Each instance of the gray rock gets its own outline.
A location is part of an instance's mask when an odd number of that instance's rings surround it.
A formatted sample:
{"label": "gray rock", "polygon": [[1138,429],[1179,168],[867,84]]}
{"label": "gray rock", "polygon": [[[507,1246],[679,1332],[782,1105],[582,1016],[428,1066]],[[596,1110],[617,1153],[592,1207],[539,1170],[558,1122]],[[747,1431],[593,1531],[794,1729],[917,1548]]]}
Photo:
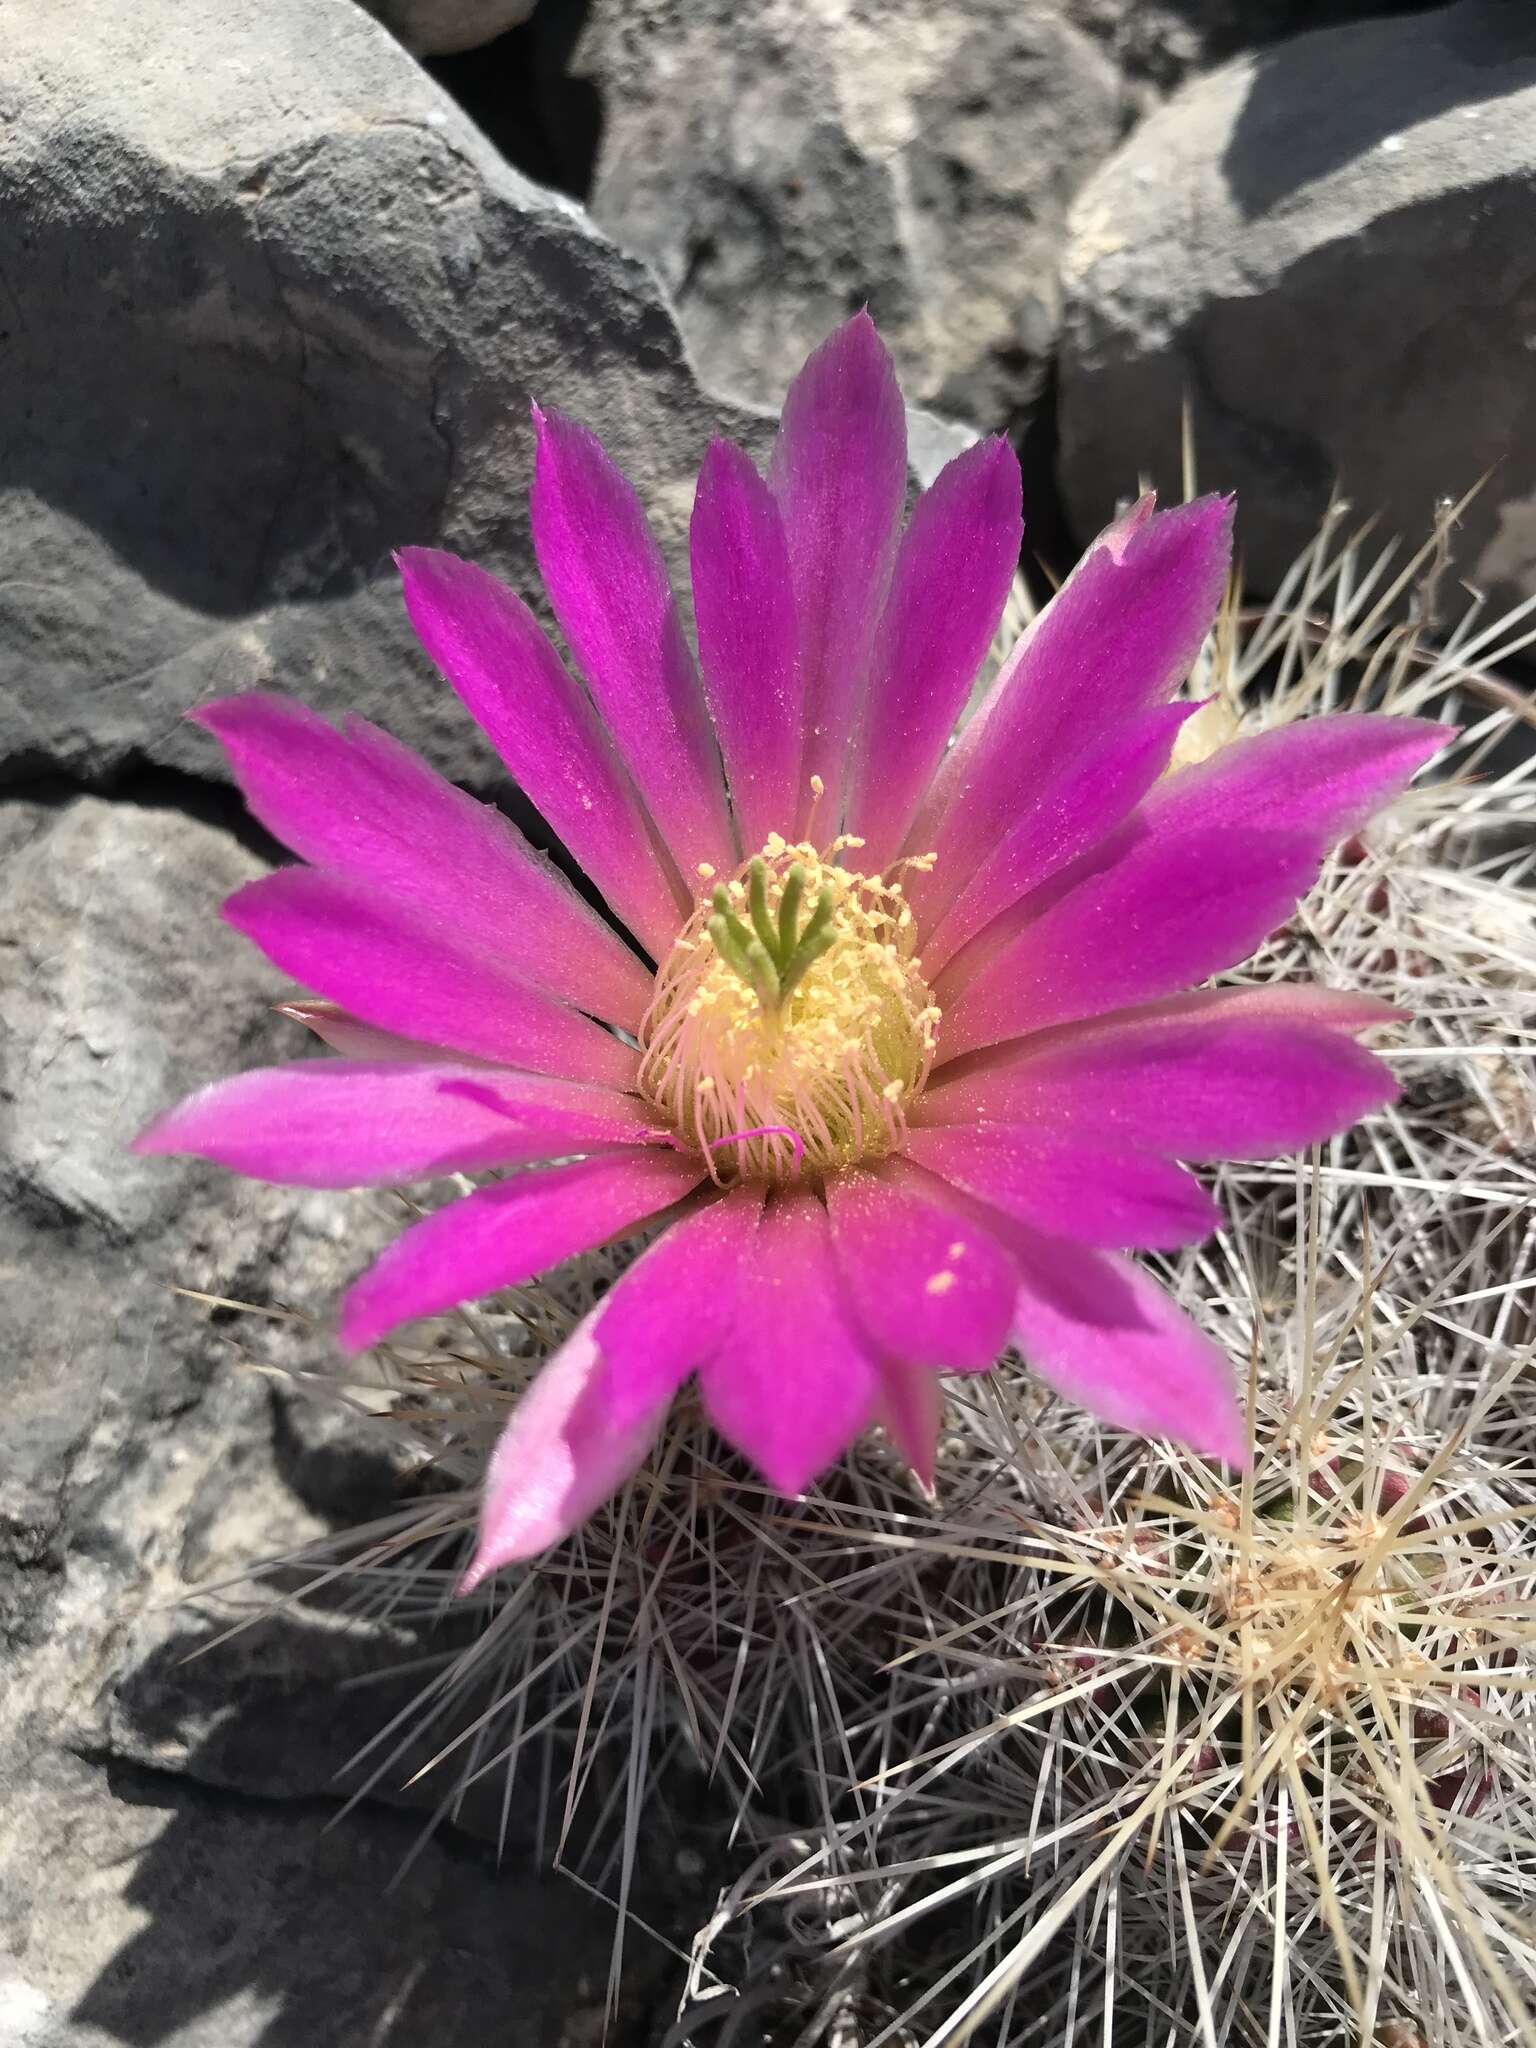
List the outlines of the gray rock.
{"label": "gray rock", "polygon": [[364,0],[364,4],[415,54],[425,56],[451,54],[475,49],[529,19],[537,0]]}
{"label": "gray rock", "polygon": [[1060,326],[1059,262],[1069,201],[1134,122],[1200,65],[1313,22],[1379,9],[1384,0],[948,0],[778,0],[745,10],[724,0],[594,0],[575,66],[600,89],[604,114],[590,205],[599,223],[658,268],[706,381],[749,402],[774,402],[810,345],[853,305],[867,301],[891,340],[913,398],[991,427],[1019,419],[1038,397]]}
{"label": "gray rock", "polygon": [[249,1190],[234,1203],[196,1171],[123,1154],[134,1131],[183,1087],[252,1058],[276,1037],[264,1013],[280,984],[211,914],[219,894],[258,873],[262,864],[219,831],[167,814],[84,799],[61,807],[5,806],[4,889],[0,893],[0,1282],[7,1313],[4,1382],[5,1431],[0,1436],[0,1517],[14,1570],[0,1579],[0,1610],[25,1634],[61,1566],[66,1498],[86,1499],[99,1467],[120,1451],[134,1457],[136,1433],[193,1402],[215,1368],[219,1347],[167,1292],[168,1283],[224,1290],[264,1266],[287,1227],[268,1190]]}
{"label": "gray rock", "polygon": [[209,696],[275,683],[334,713],[349,708],[378,719],[465,783],[493,786],[500,769],[409,634],[390,557],[399,544],[434,541],[473,555],[538,601],[526,506],[533,393],[594,424],[640,488],[676,568],[686,564],[686,524],[698,462],[717,428],[764,450],[768,419],[702,394],[654,276],[599,235],[579,207],[520,178],[381,26],[345,0],[81,0],[64,17],[51,0],[7,0],[0,167],[0,781],[53,768],[100,785],[145,761],[218,778],[220,753],[182,714]]}
{"label": "gray rock", "polygon": [[[389,555],[401,543],[435,541],[470,552],[533,591],[526,513],[532,392],[596,424],[641,487],[677,553],[698,461],[723,408],[702,397],[656,283],[641,264],[604,241],[577,207],[516,174],[389,34],[350,0],[114,0],[6,0],[0,171],[0,773],[14,779],[47,766],[99,782],[143,759],[217,775],[217,749],[181,723],[186,708],[221,691],[278,683],[334,711],[346,706],[380,719],[465,781],[487,783],[494,763],[409,636]],[[754,421],[725,407],[726,430],[750,435]]]}
{"label": "gray rock", "polygon": [[[596,2032],[613,1925],[606,1909],[535,1870],[532,1823],[513,1809],[503,1871],[463,1828],[435,1836],[408,1866],[425,1818],[393,1808],[411,1760],[330,1833],[347,1780],[336,1775],[405,1697],[395,1666],[422,1648],[401,1625],[366,1624],[308,1605],[266,1616],[248,1587],[233,1615],[258,1624],[223,1641],[224,1619],[181,1606],[196,1585],[237,1579],[256,1562],[398,1503],[398,1470],[360,1420],[291,1392],[291,1374],[335,1371],[326,1313],[340,1285],[398,1223],[381,1197],[265,1188],[186,1161],[133,1158],[122,1147],[147,1117],[189,1086],[299,1050],[300,1033],[269,1015],[279,978],[216,915],[217,898],[264,868],[230,833],[177,812],[91,797],[0,805],[0,1292],[6,1308],[0,1380],[0,2048],[94,2048],[166,2042],[185,2048],[368,2048],[382,2042],[498,2040],[538,2048]],[[617,2038],[646,2038],[660,1955],[635,1951]],[[314,1323],[218,1313],[173,1294],[176,1287],[313,1312]]]}
{"label": "gray rock", "polygon": [[706,381],[746,399],[775,401],[806,350],[851,308],[866,300],[894,349],[913,398],[988,425],[999,424],[1034,394],[1056,333],[1058,242],[1071,193],[1114,143],[1123,127],[1121,77],[1100,43],[1074,26],[1064,5],[952,0],[777,0],[747,10],[723,0],[596,0],[577,63],[601,88],[606,113],[591,206],[599,223],[658,267]]}
{"label": "gray rock", "polygon": [[[0,2042],[7,2048],[138,2048],[401,2048],[427,2042],[519,2048],[554,2048],[601,2039],[610,1914],[570,1885],[553,1890],[522,1867],[496,1871],[492,1854],[445,1838],[432,1843],[405,1869],[419,1830],[412,1818],[379,1813],[326,1830],[334,1806],[232,1799],[162,1774],[115,1767],[105,1790],[100,1769],[60,1753],[41,1765],[8,1816],[8,1833],[30,1851],[33,1887],[22,1900],[0,1880]],[[643,1957],[610,2039],[656,2038],[647,2012],[657,1990]]]}
{"label": "gray rock", "polygon": [[[135,1157],[124,1149],[138,1128],[184,1091],[227,1072],[301,1051],[301,1034],[269,1013],[281,978],[216,916],[219,897],[265,867],[224,831],[174,812],[86,797],[52,806],[14,801],[0,808],[0,1292],[6,1304],[6,1344],[0,1366],[0,1639],[58,1657],[76,1625],[85,1631],[65,1660],[88,1690],[100,1678],[102,1646],[143,1598],[178,1589],[191,1565],[202,1484],[213,1459],[229,1487],[227,1527],[198,1541],[199,1568],[211,1571],[326,1524],[282,1487],[248,1507],[236,1476],[262,1449],[271,1463],[274,1425],[269,1384],[254,1367],[327,1371],[335,1354],[325,1320],[337,1288],[386,1236],[390,1222],[370,1195],[307,1194],[241,1181],[195,1162]],[[314,1311],[313,1322],[212,1316],[175,1289]],[[34,1714],[23,1686],[0,1687],[4,1713]]]}
{"label": "gray rock", "polygon": [[1091,532],[1143,473],[1176,490],[1181,401],[1191,397],[1202,481],[1238,490],[1242,550],[1252,584],[1269,590],[1314,528],[1336,475],[1356,508],[1415,543],[1426,533],[1436,501],[1491,477],[1461,522],[1457,573],[1501,603],[1536,591],[1536,243],[1531,236],[1531,194],[1536,175],[1536,50],[1526,9],[1510,0],[1470,0],[1432,13],[1337,28],[1281,44],[1194,83],[1144,125],[1078,198],[1065,265],[1066,309],[1061,385],[1061,478],[1078,529]]}

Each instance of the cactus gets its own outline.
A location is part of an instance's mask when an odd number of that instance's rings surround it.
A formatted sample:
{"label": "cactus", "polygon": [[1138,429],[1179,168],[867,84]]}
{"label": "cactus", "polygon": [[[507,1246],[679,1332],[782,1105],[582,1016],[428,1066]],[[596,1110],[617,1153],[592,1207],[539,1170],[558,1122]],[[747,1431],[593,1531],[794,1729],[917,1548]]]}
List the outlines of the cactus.
{"label": "cactus", "polygon": [[1224,1166],[1215,1187],[1233,1222],[1221,1239],[1162,1263],[1161,1278],[1228,1348],[1248,1387],[1255,1464],[1243,1483],[1187,1453],[1131,1440],[1049,1404],[1018,1365],[954,1385],[932,1507],[877,1438],[801,1504],[774,1500],[682,1404],[650,1465],[584,1531],[449,1609],[474,1518],[474,1482],[509,1400],[607,1285],[633,1246],[574,1262],[544,1285],[375,1353],[381,1423],[419,1475],[415,1495],[385,1522],[333,1539],[309,1561],[316,1581],[341,1577],[357,1607],[426,1633],[416,1713],[381,1731],[351,1778],[356,1793],[431,1760],[446,1822],[476,1797],[506,1806],[516,1780],[544,1787],[549,1852],[620,1903],[620,1946],[648,1833],[679,1795],[701,1800],[722,1890],[694,1945],[678,2042],[717,2026],[800,2043],[1246,2042],[1451,2047],[1528,2038],[1536,1990],[1522,1919],[1536,1885],[1536,1781],[1530,1723],[1536,1463],[1530,1203],[1536,1158],[1536,960],[1526,899],[1534,792],[1526,709],[1498,674],[1526,621],[1470,618],[1429,648],[1454,507],[1411,562],[1368,556],[1337,506],[1271,606],[1254,610],[1234,591],[1189,688],[1211,706],[1185,728],[1192,748],[1315,710],[1362,705],[1460,718],[1453,768],[1343,850],[1246,978],[1316,979],[1397,1002],[1403,1100],[1306,1162]]}

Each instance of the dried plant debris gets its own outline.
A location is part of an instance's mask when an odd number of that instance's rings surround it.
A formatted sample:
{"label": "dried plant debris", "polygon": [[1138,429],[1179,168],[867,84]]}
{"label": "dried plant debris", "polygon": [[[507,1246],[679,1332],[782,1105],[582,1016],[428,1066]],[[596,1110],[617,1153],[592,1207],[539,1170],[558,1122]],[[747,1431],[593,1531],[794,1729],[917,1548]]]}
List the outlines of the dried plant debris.
{"label": "dried plant debris", "polygon": [[1536,636],[1536,600],[1492,622],[1472,608],[1440,645],[1430,643],[1457,507],[1415,557],[1373,547],[1338,504],[1272,604],[1251,608],[1234,589],[1195,675],[1190,750],[1325,709],[1373,708],[1454,718],[1463,730],[1441,771],[1331,860],[1315,892],[1240,979],[1307,979],[1390,999],[1403,1013],[1381,1047],[1405,1082],[1401,1101],[1303,1161],[1225,1165],[1214,1178],[1231,1227],[1159,1271],[1246,1375],[1254,1467],[1244,1480],[1187,1452],[1118,1435],[1050,1401],[1018,1362],[953,1387],[934,1505],[876,1437],[802,1504],[777,1501],[680,1404],[655,1457],[620,1498],[558,1549],[456,1601],[484,1460],[510,1402],[635,1249],[577,1260],[545,1283],[372,1355],[373,1382],[351,1390],[415,1476],[396,1513],[259,1572],[256,1587],[215,1594],[242,1627],[266,1604],[342,1594],[360,1620],[398,1624],[418,1646],[416,1704],[380,1730],[347,1777],[354,1797],[410,1776],[439,1789],[434,1819],[504,1830],[515,1787],[537,1789],[548,1856],[617,1905],[614,1982],[648,1915],[640,1874],[659,1815],[709,1781],[708,1854],[728,1876],[690,1954],[675,2044],[1185,2043],[1456,2048],[1536,2039],[1536,1758],[1529,1705],[1536,1663],[1536,951],[1528,890],[1536,854],[1532,713],[1504,670]]}

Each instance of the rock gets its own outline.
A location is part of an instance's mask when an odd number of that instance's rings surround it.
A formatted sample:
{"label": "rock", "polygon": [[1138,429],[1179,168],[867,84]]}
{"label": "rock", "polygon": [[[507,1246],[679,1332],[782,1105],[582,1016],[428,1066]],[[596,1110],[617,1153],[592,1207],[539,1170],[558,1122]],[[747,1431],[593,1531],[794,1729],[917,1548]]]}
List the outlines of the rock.
{"label": "rock", "polygon": [[[0,158],[0,781],[54,769],[101,786],[146,761],[218,778],[220,754],[181,714],[209,696],[275,683],[329,710],[374,716],[466,784],[494,786],[500,768],[409,634],[390,555],[402,543],[437,542],[472,554],[538,600],[525,497],[533,453],[528,398],[538,392],[595,426],[635,480],[679,569],[697,465],[717,428],[765,450],[769,421],[702,394],[654,276],[602,238],[577,206],[521,178],[389,34],[349,0],[82,0],[64,17],[52,0],[6,0],[5,152]],[[218,63],[187,64],[188,48],[218,50]]]}
{"label": "rock", "polygon": [[277,683],[333,711],[348,707],[379,719],[468,783],[493,780],[493,759],[413,643],[389,557],[399,544],[432,540],[470,552],[534,592],[526,509],[533,391],[597,425],[642,488],[677,558],[701,453],[716,425],[749,438],[761,423],[703,398],[654,278],[600,237],[577,207],[519,177],[390,35],[350,0],[85,0],[6,0],[0,202],[0,774],[14,780],[47,767],[99,783],[144,760],[218,776],[217,750],[180,720],[186,708],[219,692]]}
{"label": "rock", "polygon": [[1142,474],[1177,490],[1181,403],[1190,394],[1202,483],[1238,491],[1241,543],[1250,584],[1269,591],[1314,529],[1336,475],[1356,509],[1414,545],[1426,535],[1436,501],[1490,478],[1461,521],[1456,572],[1499,605],[1536,592],[1536,436],[1531,338],[1536,331],[1536,247],[1530,235],[1530,188],[1536,173],[1536,57],[1525,9],[1506,0],[1466,0],[1431,13],[1329,29],[1240,60],[1191,85],[1145,124],[1089,184],[1074,207],[1065,269],[1066,313],[1060,391],[1060,478],[1078,532],[1091,533]]}
{"label": "rock", "polygon": [[[556,2048],[582,2038],[601,2012],[612,1915],[568,1884],[555,1891],[520,1867],[497,1871],[492,1853],[441,1837],[408,1864],[420,1827],[411,1817],[379,1813],[326,1830],[333,1806],[233,1799],[162,1774],[117,1766],[105,1787],[100,1769],[58,1754],[39,1769],[8,1819],[8,1833],[27,1842],[34,1885],[23,1898],[0,1875],[0,2040],[9,2048],[120,2048],[120,2043],[174,2043],[176,2048],[371,2048],[372,2043],[496,2043],[498,2048]],[[626,1989],[611,2039],[655,2039],[651,1983]]]}
{"label": "rock", "polygon": [[411,52],[418,55],[444,55],[476,49],[529,19],[537,0],[363,0],[371,12],[385,24]]}
{"label": "rock", "polygon": [[287,1227],[266,1189],[224,1199],[199,1174],[124,1156],[126,1140],[180,1088],[250,1058],[275,1036],[263,1015],[279,984],[254,954],[209,916],[213,899],[260,871],[260,863],[221,832],[174,816],[87,800],[62,805],[10,804],[3,809],[5,890],[0,895],[0,1100],[6,1107],[0,1158],[0,1284],[6,1301],[5,1430],[0,1439],[0,1520],[13,1569],[0,1575],[0,1608],[14,1634],[31,1635],[62,1565],[71,1501],[88,1498],[100,1460],[138,1456],[140,1436],[197,1400],[221,1348],[165,1291],[168,1282],[223,1290],[264,1265]]}
{"label": "rock", "polygon": [[559,4],[535,6],[525,21],[491,43],[472,50],[423,58],[425,68],[509,162],[528,178],[583,202],[590,187],[603,113],[600,97],[591,82],[570,72],[571,56],[583,26],[587,4]]}
{"label": "rock", "polygon": [[[103,1646],[150,1593],[178,1594],[195,1548],[209,1573],[326,1526],[318,1489],[307,1508],[278,1482],[247,1495],[240,1478],[253,1459],[277,1472],[273,1395],[257,1367],[326,1372],[335,1355],[325,1318],[337,1289],[391,1228],[370,1195],[308,1194],[241,1181],[195,1162],[135,1157],[124,1149],[138,1128],[183,1091],[226,1072],[299,1051],[298,1033],[269,1013],[281,978],[216,916],[218,898],[265,868],[226,832],[176,813],[83,797],[53,805],[11,802],[0,808],[5,884],[0,901],[0,1275],[7,1313],[0,1462],[0,1645],[57,1656],[73,1630],[84,1630],[68,1661],[85,1692],[101,1678]],[[314,1321],[213,1318],[176,1289],[314,1310]],[[217,1538],[197,1536],[209,1460],[221,1469],[226,1511]],[[20,1684],[0,1686],[5,1714],[32,1715],[38,1704]]]}
{"label": "rock", "polygon": [[574,66],[600,90],[604,113],[589,204],[599,224],[658,268],[705,381],[748,402],[774,401],[807,348],[852,306],[866,300],[892,343],[912,398],[989,428],[1020,420],[1041,393],[1060,327],[1059,263],[1070,199],[1136,120],[1200,64],[1305,24],[1381,7],[1382,0],[1009,0],[774,0],[746,10],[726,0],[594,0]]}
{"label": "rock", "polygon": [[1057,245],[1073,190],[1114,144],[1123,125],[1120,75],[1102,48],[1055,3],[1019,7],[1014,0],[935,5],[933,0],[774,0],[746,11],[727,0],[596,0],[576,61],[601,89],[606,113],[590,206],[599,223],[658,267],[705,380],[742,398],[776,394],[809,347],[851,308],[866,300],[900,361],[910,398],[991,426],[1005,421],[1036,392],[1057,329]]}
{"label": "rock", "polygon": [[[365,1423],[334,1401],[317,1411],[288,1376],[335,1371],[326,1313],[340,1284],[398,1223],[383,1197],[266,1188],[187,1161],[133,1158],[122,1147],[147,1117],[188,1086],[298,1050],[298,1033],[269,1014],[279,978],[215,913],[218,896],[263,871],[263,861],[217,825],[172,810],[86,797],[0,804],[0,1284],[7,1308],[0,1438],[0,2043],[6,2048],[94,2048],[174,2039],[180,2048],[359,2048],[378,2039],[558,2043],[601,2007],[613,1926],[608,1910],[536,1869],[530,1815],[511,1808],[503,1870],[464,1827],[437,1834],[408,1865],[426,1815],[395,1810],[407,1764],[335,1828],[343,1767],[417,1682],[392,1670],[423,1650],[408,1628],[304,1604],[267,1617],[248,1586],[233,1613],[258,1625],[226,1637],[228,1620],[181,1606],[197,1584],[237,1580],[257,1561],[399,1504],[398,1470]],[[649,2039],[661,1952],[635,1954],[616,2038]],[[173,1286],[316,1313],[317,1321],[232,1315],[176,1297]],[[413,1798],[429,1811],[443,1795],[429,1777]]]}

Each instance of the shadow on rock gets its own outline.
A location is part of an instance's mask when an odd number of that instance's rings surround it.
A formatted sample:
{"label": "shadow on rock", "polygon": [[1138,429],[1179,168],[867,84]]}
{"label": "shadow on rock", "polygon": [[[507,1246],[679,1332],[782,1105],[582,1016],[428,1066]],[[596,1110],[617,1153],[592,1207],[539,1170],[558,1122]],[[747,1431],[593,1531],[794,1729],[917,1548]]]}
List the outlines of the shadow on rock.
{"label": "shadow on rock", "polygon": [[[1397,146],[1405,132],[1460,105],[1475,117],[1476,108],[1527,87],[1536,77],[1536,39],[1527,0],[1466,0],[1463,5],[1446,9],[1427,38],[1389,42],[1375,23],[1282,41],[1257,53],[1249,92],[1221,161],[1234,198],[1250,220],[1371,149]],[[1374,68],[1372,92],[1340,94],[1341,49],[1351,32],[1366,44],[1401,56]],[[1439,60],[1424,61],[1437,45]]]}
{"label": "shadow on rock", "polygon": [[419,1832],[410,1816],[375,1812],[327,1829],[328,1808],[316,1800],[277,1805],[117,1764],[108,1775],[115,1797],[162,1812],[165,1823],[138,1861],[123,1895],[145,1922],[100,1972],[71,2015],[121,2043],[237,2044],[245,2048],[379,2048],[437,2042],[545,2046],[577,2034],[583,2013],[601,2003],[612,1916],[568,1884],[542,1880],[526,1868],[496,1870],[491,1852],[440,1836],[399,1875]]}
{"label": "shadow on rock", "polygon": [[486,44],[458,53],[427,58],[424,66],[516,168],[526,176],[585,202],[590,193],[600,142],[604,111],[598,87],[574,68],[592,0],[562,0],[560,5],[535,7],[528,19]]}
{"label": "shadow on rock", "polygon": [[[443,2041],[457,2048],[543,2048],[599,2035],[614,1931],[613,1911],[567,1878],[538,1866],[538,1775],[505,1806],[501,1774],[488,1774],[443,1823],[456,1780],[451,1766],[409,1782],[452,1733],[440,1726],[372,1754],[388,1763],[368,1798],[344,1813],[339,1802],[367,1775],[353,1761],[419,1690],[420,1672],[398,1670],[411,1644],[337,1627],[334,1616],[299,1611],[268,1617],[232,1636],[203,1621],[179,1628],[122,1677],[108,1706],[102,1762],[113,1798],[154,1814],[120,1896],[142,1925],[100,1968],[70,2017],[126,2044],[259,2048],[402,2048]],[[660,1943],[629,1934],[613,2042],[647,2040],[677,1967]],[[647,1916],[658,1912],[658,1884],[646,1883]]]}

